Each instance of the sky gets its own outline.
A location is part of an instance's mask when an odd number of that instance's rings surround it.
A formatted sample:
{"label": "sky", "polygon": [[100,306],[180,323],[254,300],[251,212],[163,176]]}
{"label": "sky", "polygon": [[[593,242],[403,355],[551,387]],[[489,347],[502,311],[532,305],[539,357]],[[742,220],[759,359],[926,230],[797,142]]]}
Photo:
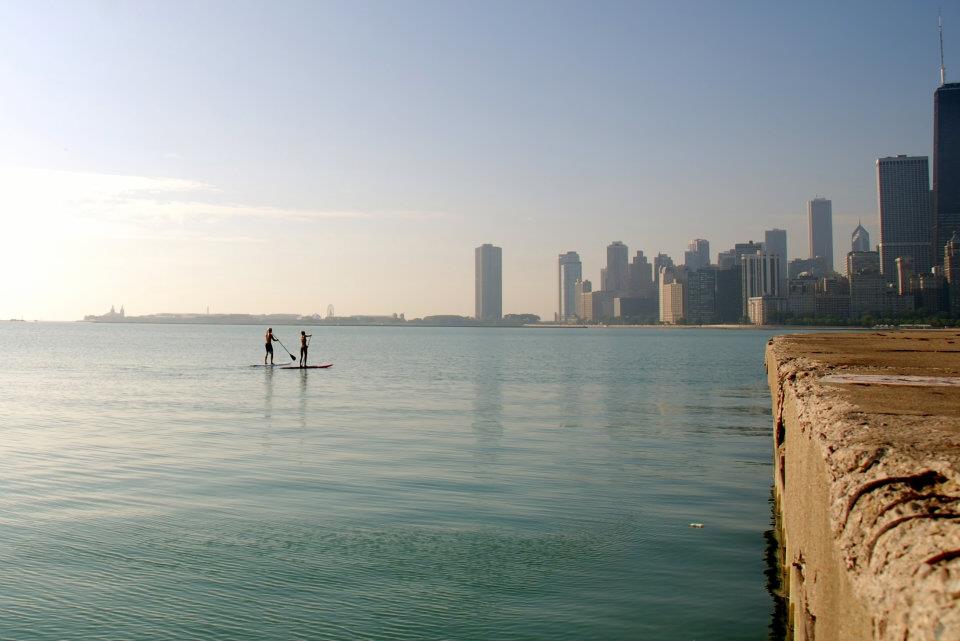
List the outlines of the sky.
{"label": "sky", "polygon": [[[145,2],[0,2],[0,224],[4,241],[0,256],[0,318],[73,320],[123,304],[129,314],[175,312],[324,313],[331,303],[338,315],[405,313],[407,317],[474,313],[474,247],[487,242],[503,247],[503,312],[534,313],[551,320],[557,306],[557,255],[578,250],[586,277],[598,282],[607,243],[618,239],[649,256],[665,251],[679,261],[690,238],[708,238],[712,256],[775,227],[787,229],[790,258],[808,256],[805,201],[819,195],[833,199],[835,260],[840,266],[858,219],[879,242],[874,160],[893,154],[932,154],[932,93],[940,81],[936,2],[549,2]],[[943,3],[947,80],[960,80],[960,6]]]}

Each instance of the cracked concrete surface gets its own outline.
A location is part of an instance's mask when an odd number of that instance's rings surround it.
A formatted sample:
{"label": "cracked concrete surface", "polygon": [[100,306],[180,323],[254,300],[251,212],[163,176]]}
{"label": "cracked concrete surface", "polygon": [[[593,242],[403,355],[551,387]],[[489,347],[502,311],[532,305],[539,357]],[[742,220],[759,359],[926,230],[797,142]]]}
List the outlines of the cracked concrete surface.
{"label": "cracked concrete surface", "polygon": [[[767,347],[766,360],[774,405],[775,487],[781,513],[794,637],[797,641],[842,639],[913,640],[960,640],[960,389],[951,382],[960,380],[960,331],[946,330],[792,335],[774,338]],[[948,381],[946,385],[902,384],[902,377],[933,377]],[[837,382],[836,376],[856,375],[850,382]]]}

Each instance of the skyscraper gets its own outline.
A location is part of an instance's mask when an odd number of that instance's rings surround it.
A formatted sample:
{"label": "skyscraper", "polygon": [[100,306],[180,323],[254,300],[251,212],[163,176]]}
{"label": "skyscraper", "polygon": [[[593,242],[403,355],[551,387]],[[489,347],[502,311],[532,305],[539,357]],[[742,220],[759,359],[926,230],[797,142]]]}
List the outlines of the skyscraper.
{"label": "skyscraper", "polygon": [[740,264],[741,260],[744,255],[751,255],[763,250],[763,245],[752,240],[745,243],[736,243],[734,246],[733,251],[736,257],[736,264]]}
{"label": "skyscraper", "polygon": [[718,269],[716,275],[716,290],[715,299],[717,322],[724,323],[739,323],[744,315],[742,309],[742,266],[738,264],[732,264],[728,267]]}
{"label": "skyscraper", "polygon": [[695,271],[710,264],[710,260],[709,241],[702,239],[693,239],[688,244],[688,248],[684,255],[684,265],[691,271]]}
{"label": "skyscraper", "polygon": [[652,275],[652,266],[644,255],[642,251],[638,250],[629,267],[629,290],[632,295],[648,292],[652,289],[654,282]]}
{"label": "skyscraper", "polygon": [[895,270],[898,294],[902,296],[908,293],[911,293],[913,289],[912,284],[916,272],[912,263],[912,259],[908,256],[898,256],[895,260]]}
{"label": "skyscraper", "polygon": [[794,279],[799,278],[801,274],[806,273],[816,278],[820,278],[830,275],[826,268],[825,261],[822,257],[805,259],[797,258],[788,262],[788,279]]}
{"label": "skyscraper", "polygon": [[943,263],[943,271],[946,282],[951,285],[956,285],[960,286],[960,232],[954,232],[953,236],[945,245]]}
{"label": "skyscraper", "polygon": [[954,231],[960,230],[960,83],[945,83],[941,71],[941,86],[937,88],[934,94],[933,196],[933,260],[937,265],[942,261],[944,248]]}
{"label": "skyscraper", "polygon": [[741,258],[742,272],[742,304],[743,316],[748,314],[748,302],[750,298],[768,296],[777,297],[781,295],[778,257],[773,254],[759,251],[754,254],[746,254]]}
{"label": "skyscraper", "polygon": [[858,224],[851,236],[851,252],[865,252],[870,251],[870,239],[869,234],[865,228],[858,222]]}
{"label": "skyscraper", "polygon": [[569,251],[559,255],[558,281],[559,289],[559,302],[558,321],[564,322],[577,320],[577,282],[582,280],[582,265],[579,255],[574,251]]}
{"label": "skyscraper", "polygon": [[577,300],[576,315],[579,320],[587,320],[589,302],[586,296],[592,292],[592,283],[588,280],[581,280],[576,283]]}
{"label": "skyscraper", "polygon": [[809,232],[809,258],[822,257],[829,272],[834,271],[833,248],[832,201],[821,197],[817,197],[807,203]]}
{"label": "skyscraper", "polygon": [[659,276],[659,318],[661,323],[676,324],[683,320],[685,316],[684,305],[685,301],[684,284],[678,280],[674,267],[662,267]]}
{"label": "skyscraper", "polygon": [[739,260],[734,249],[718,252],[717,267],[720,269],[728,269],[734,266],[739,266]]}
{"label": "skyscraper", "polygon": [[606,291],[625,292],[628,290],[629,279],[628,264],[628,249],[626,245],[620,241],[615,241],[607,246],[607,261],[606,270],[603,277],[602,289]]}
{"label": "skyscraper", "polygon": [[943,262],[943,273],[948,289],[948,298],[949,304],[948,311],[955,316],[960,316],[960,232],[955,232],[949,241],[945,244]]}
{"label": "skyscraper", "polygon": [[878,252],[872,251],[852,251],[847,254],[846,261],[846,274],[849,279],[865,273],[880,273],[880,260]]}
{"label": "skyscraper", "polygon": [[475,248],[475,316],[478,320],[493,321],[502,319],[502,249],[487,243]]}
{"label": "skyscraper", "polygon": [[685,317],[688,322],[698,324],[708,324],[716,322],[717,316],[717,268],[708,264],[701,266],[698,270],[690,272],[687,277],[685,312]]}
{"label": "skyscraper", "polygon": [[659,289],[661,269],[665,267],[674,267],[674,263],[671,257],[663,253],[659,253],[654,258],[652,268],[653,266],[653,278],[657,287]]}
{"label": "skyscraper", "polygon": [[781,291],[786,292],[786,283],[788,271],[787,265],[788,261],[787,250],[787,238],[786,231],[781,229],[772,229],[764,231],[764,251],[775,254],[779,257],[779,272],[781,281],[780,286]]}
{"label": "skyscraper", "polygon": [[933,264],[931,234],[932,230],[928,161],[928,157],[909,157],[905,155],[881,158],[876,161],[878,201],[880,222],[880,243],[881,273],[889,280],[893,280],[897,274],[895,262],[898,257],[909,257],[916,273],[927,273]]}

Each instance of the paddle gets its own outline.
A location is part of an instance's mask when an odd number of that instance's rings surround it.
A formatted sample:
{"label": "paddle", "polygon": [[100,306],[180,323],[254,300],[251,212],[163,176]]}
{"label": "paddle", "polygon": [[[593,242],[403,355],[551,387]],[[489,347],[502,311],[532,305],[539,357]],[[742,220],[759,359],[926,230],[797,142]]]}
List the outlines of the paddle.
{"label": "paddle", "polygon": [[275,339],[288,354],[290,356],[291,360],[296,360],[296,357],[291,353],[287,349],[279,339]]}

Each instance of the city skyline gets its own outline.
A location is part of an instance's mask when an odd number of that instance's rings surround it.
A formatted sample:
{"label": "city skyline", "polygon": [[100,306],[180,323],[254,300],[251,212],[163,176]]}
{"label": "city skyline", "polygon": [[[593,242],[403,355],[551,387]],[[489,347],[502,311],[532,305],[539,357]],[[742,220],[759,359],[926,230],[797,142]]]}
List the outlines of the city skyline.
{"label": "city skyline", "polygon": [[[843,6],[826,16],[809,8],[701,3],[680,9],[669,4],[612,6],[607,14],[582,6],[453,8],[415,3],[405,10],[383,6],[364,12],[342,5],[289,4],[288,16],[263,16],[250,8],[211,3],[193,11],[177,4],[130,7],[0,7],[0,30],[7,43],[5,79],[15,90],[0,109],[5,144],[0,154],[0,211],[13,242],[0,259],[4,273],[16,274],[0,297],[0,317],[73,320],[122,300],[130,313],[203,311],[317,313],[333,303],[340,314],[405,312],[409,318],[442,313],[472,314],[468,251],[492,237],[505,248],[503,312],[533,312],[548,320],[556,311],[556,258],[558,251],[578,250],[586,278],[596,283],[610,238],[653,257],[664,251],[680,264],[689,239],[706,238],[716,251],[785,228],[792,257],[804,256],[804,202],[820,192],[833,200],[834,263],[842,266],[847,236],[859,220],[878,239],[873,161],[890,155],[932,156],[931,98],[937,85],[936,3]],[[960,16],[948,7],[944,16],[947,81],[958,67]],[[42,23],[50,46],[40,52],[27,36]],[[666,71],[677,64],[701,70],[696,83]],[[884,83],[864,82],[865,70],[884,75]],[[853,41],[847,33],[854,22],[865,28]]]}

